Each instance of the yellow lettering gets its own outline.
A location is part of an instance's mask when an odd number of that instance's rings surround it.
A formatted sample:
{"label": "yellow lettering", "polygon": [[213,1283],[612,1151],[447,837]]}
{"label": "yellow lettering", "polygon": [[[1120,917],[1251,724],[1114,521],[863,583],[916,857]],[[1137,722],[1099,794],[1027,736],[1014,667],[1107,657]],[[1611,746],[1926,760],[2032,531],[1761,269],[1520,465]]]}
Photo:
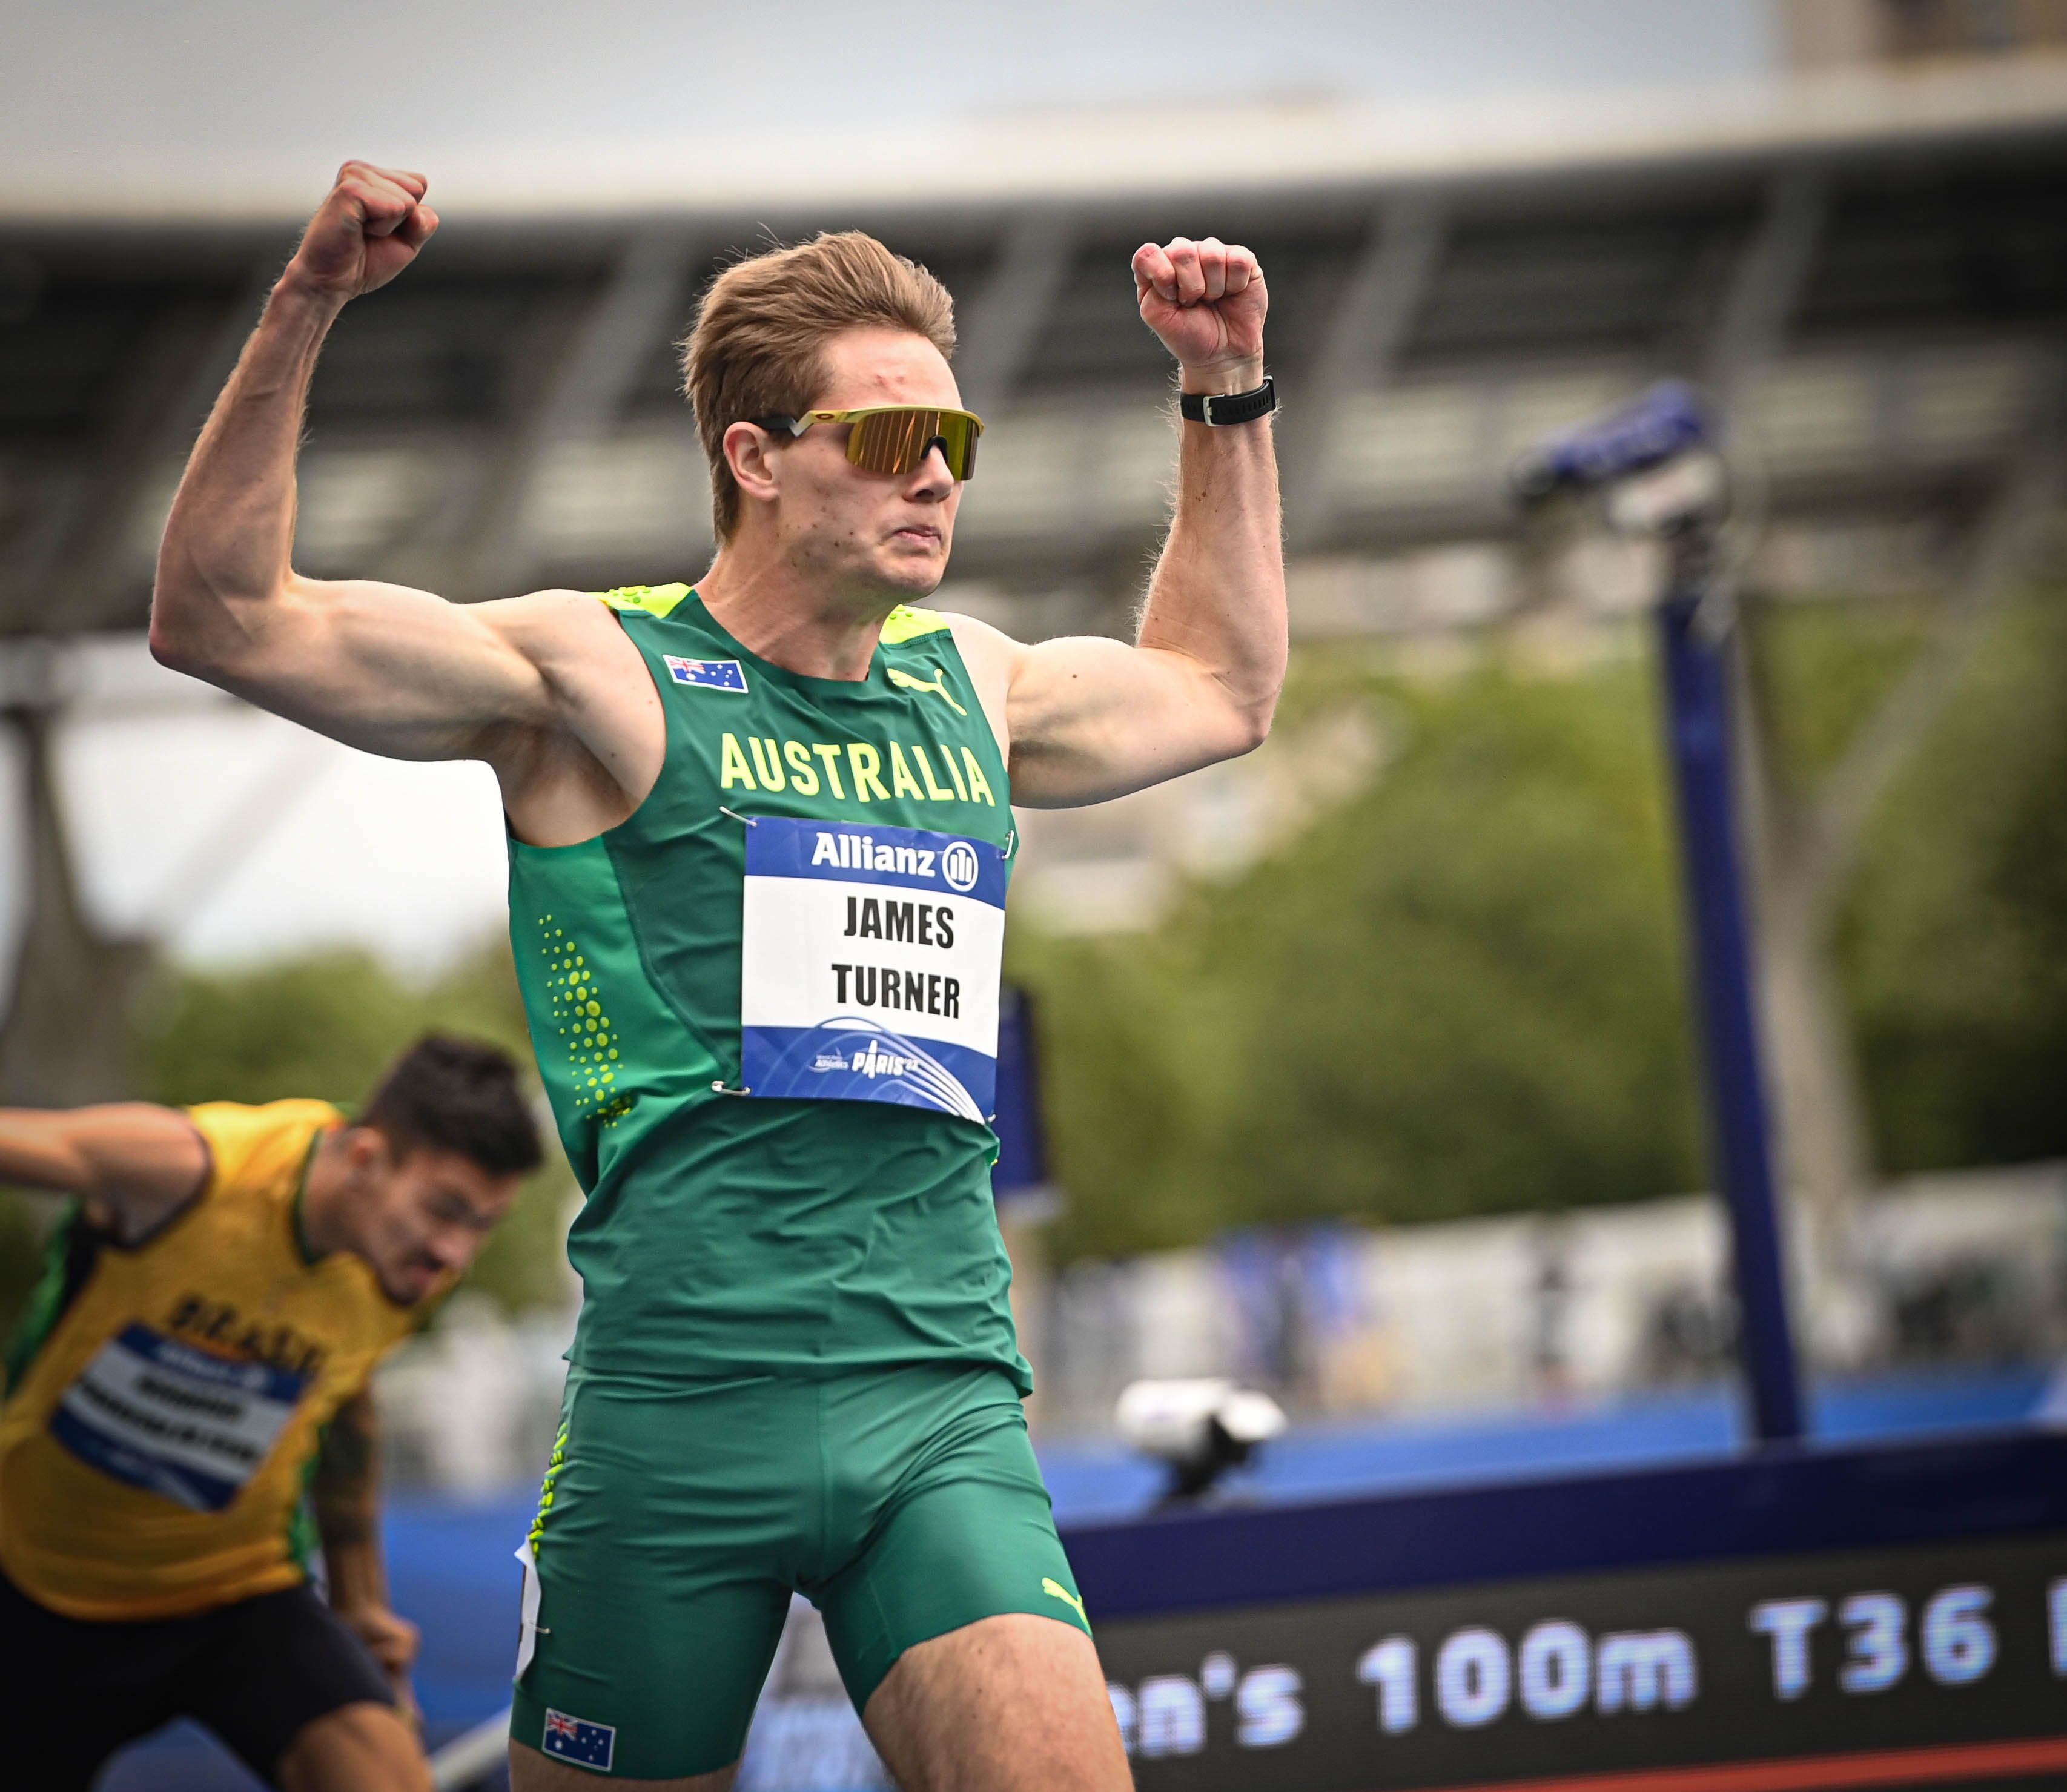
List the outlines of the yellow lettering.
{"label": "yellow lettering", "polygon": [[870,793],[872,787],[875,800],[890,801],[890,794],[879,778],[881,758],[875,749],[863,742],[849,742],[847,751],[855,784],[857,799],[863,803],[872,800]]}
{"label": "yellow lettering", "polygon": [[939,750],[957,797],[965,803],[971,800],[956,762],[953,749],[944,745]]}
{"label": "yellow lettering", "polygon": [[787,759],[798,794],[807,797],[815,795],[819,789],[819,781],[817,771],[811,765],[810,750],[800,742],[792,740],[784,742],[784,754]]}
{"label": "yellow lettering", "polygon": [[951,793],[940,787],[936,781],[928,754],[922,745],[915,744],[912,750],[924,781],[929,800],[944,801],[950,799]]}
{"label": "yellow lettering", "polygon": [[996,807],[996,799],[981,769],[970,749],[964,746],[960,750],[968,778],[970,794],[969,800],[973,803],[979,798],[988,805]]}
{"label": "yellow lettering", "polygon": [[762,749],[764,742],[762,738],[749,737],[749,746],[752,756],[753,769],[765,789],[777,792],[786,788],[787,781],[776,741],[770,738],[765,741],[766,752],[765,762]]}
{"label": "yellow lettering", "polygon": [[845,794],[839,772],[839,747],[836,745],[811,743],[811,750],[824,764],[826,778],[833,798],[843,800]]}
{"label": "yellow lettering", "polygon": [[914,800],[922,799],[923,793],[898,743],[893,741],[889,745],[893,790],[895,794],[900,796],[908,794]]}
{"label": "yellow lettering", "polygon": [[721,736],[721,790],[730,789],[736,782],[748,790],[757,789],[758,786],[738,741],[733,733],[726,731]]}

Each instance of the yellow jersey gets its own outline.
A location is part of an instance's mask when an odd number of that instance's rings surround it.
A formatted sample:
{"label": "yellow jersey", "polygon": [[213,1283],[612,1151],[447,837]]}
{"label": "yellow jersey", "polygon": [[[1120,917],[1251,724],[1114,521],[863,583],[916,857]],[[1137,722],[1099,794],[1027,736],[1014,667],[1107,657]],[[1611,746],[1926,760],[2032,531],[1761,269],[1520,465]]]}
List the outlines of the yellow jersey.
{"label": "yellow jersey", "polygon": [[0,1567],[18,1589],[53,1611],[79,1619],[137,1620],[185,1615],[294,1584],[306,1576],[300,1512],[321,1426],[366,1383],[376,1362],[416,1327],[424,1308],[392,1302],[364,1260],[342,1250],[312,1261],[302,1242],[298,1203],[316,1143],[343,1117],[328,1103],[290,1099],[257,1107],[212,1103],[188,1111],[211,1154],[202,1193],[144,1241],[125,1246],[75,1215],[62,1230],[12,1364],[12,1385],[0,1416]]}

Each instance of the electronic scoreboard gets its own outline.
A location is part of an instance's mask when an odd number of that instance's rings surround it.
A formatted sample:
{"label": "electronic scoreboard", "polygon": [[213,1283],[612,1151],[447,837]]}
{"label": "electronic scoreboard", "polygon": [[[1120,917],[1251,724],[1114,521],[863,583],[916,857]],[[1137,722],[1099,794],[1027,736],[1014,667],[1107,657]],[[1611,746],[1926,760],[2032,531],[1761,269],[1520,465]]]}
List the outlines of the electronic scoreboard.
{"label": "electronic scoreboard", "polygon": [[1296,1507],[1219,1510],[1066,1533],[1143,1792],[1382,1792],[1420,1787],[1528,1788],[1541,1792],[1779,1792],[1786,1788],[2067,1785],[2067,1437],[2032,1432],[1877,1449],[1781,1450],[1677,1469]]}

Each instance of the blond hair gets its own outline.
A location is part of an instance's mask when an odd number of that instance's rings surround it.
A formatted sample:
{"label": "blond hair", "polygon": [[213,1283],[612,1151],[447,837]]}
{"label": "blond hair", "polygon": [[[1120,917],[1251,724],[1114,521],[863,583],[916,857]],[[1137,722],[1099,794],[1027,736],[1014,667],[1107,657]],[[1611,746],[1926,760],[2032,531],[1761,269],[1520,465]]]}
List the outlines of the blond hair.
{"label": "blond hair", "polygon": [[773,415],[797,416],[810,407],[826,382],[824,345],[835,334],[851,327],[881,327],[923,335],[947,357],[956,343],[952,295],[934,274],[862,231],[826,233],[736,262],[720,274],[708,289],[681,348],[684,386],[710,469],[714,526],[720,543],[729,541],[737,524],[741,495],[724,453],[723,437],[732,423]]}

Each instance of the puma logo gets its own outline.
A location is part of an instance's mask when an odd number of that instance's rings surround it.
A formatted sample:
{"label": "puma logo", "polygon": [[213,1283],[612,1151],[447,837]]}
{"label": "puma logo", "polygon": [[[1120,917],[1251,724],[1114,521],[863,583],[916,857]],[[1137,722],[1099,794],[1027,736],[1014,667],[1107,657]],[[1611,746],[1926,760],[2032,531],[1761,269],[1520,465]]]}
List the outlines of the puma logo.
{"label": "puma logo", "polygon": [[936,664],[936,679],[929,683],[894,667],[887,668],[890,682],[897,688],[939,695],[960,716],[966,717],[967,711],[945,688],[945,669]]}
{"label": "puma logo", "polygon": [[1044,1592],[1062,1601],[1074,1610],[1088,1632],[1090,1627],[1081,1597],[1072,1594],[1051,1577],[1043,1577],[1042,1586]]}

